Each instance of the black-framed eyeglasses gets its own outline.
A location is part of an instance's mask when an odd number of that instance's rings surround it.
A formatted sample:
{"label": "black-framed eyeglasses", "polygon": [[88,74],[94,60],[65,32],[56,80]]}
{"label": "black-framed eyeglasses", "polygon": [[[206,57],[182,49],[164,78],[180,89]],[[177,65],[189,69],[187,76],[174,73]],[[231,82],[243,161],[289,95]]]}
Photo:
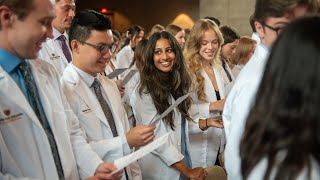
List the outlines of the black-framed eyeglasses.
{"label": "black-framed eyeglasses", "polygon": [[104,54],[110,51],[112,53],[114,53],[116,49],[117,46],[114,44],[99,45],[95,45],[90,43],[78,40],[79,42],[90,46],[94,48],[100,52],[100,53]]}
{"label": "black-framed eyeglasses", "polygon": [[262,23],[262,25],[276,32],[278,36],[280,34],[283,29],[283,27],[281,27],[275,28],[266,24]]}

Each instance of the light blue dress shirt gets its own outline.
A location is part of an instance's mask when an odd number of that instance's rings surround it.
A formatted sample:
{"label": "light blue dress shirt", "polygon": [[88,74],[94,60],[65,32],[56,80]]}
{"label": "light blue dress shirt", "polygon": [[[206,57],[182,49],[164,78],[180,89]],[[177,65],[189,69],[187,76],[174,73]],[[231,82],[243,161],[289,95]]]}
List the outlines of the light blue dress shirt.
{"label": "light blue dress shirt", "polygon": [[22,73],[19,69],[18,66],[26,60],[22,59],[21,59],[7,51],[1,48],[0,49],[0,65],[11,77],[16,83],[23,93],[27,99],[30,105],[31,100],[31,96],[28,93],[25,83]]}

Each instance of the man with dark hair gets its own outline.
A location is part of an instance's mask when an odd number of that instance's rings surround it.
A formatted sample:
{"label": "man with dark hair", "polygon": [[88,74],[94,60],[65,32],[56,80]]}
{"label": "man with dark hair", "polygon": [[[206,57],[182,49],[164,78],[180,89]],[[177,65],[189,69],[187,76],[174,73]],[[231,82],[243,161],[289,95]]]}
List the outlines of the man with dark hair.
{"label": "man with dark hair", "polygon": [[213,16],[207,16],[202,19],[207,19],[211,20],[216,23],[218,27],[219,27],[221,23],[220,24],[220,20]]}
{"label": "man with dark hair", "polygon": [[41,179],[45,180],[58,179],[79,180],[78,170],[86,174],[86,177],[96,175],[91,179],[119,179],[121,175],[109,176],[110,172],[115,170],[114,165],[102,162],[101,158],[94,152],[84,139],[80,128],[76,118],[69,106],[62,91],[57,73],[51,65],[41,60],[27,60],[36,58],[43,42],[47,37],[52,38],[52,28],[51,23],[54,17],[54,2],[49,0],[0,0],[0,22],[1,26],[0,35],[0,152],[0,179]]}
{"label": "man with dark hair", "polygon": [[254,17],[252,14],[249,19],[249,23],[251,27],[253,33],[252,34],[251,38],[257,42],[258,45],[260,42],[260,38],[257,32],[255,26],[255,22]]}
{"label": "man with dark hair", "polygon": [[[130,153],[132,148],[137,148],[148,143],[153,140],[155,126],[138,125],[130,130],[129,122],[120,97],[116,83],[99,73],[104,72],[107,62],[111,60],[112,54],[115,50],[111,28],[111,23],[110,19],[105,17],[101,14],[92,10],[87,10],[78,13],[73,20],[69,30],[69,35],[70,47],[72,48],[73,60],[67,67],[64,72],[62,78],[62,84],[64,92],[71,107],[78,117],[81,125],[85,133],[86,139],[91,146],[104,161],[111,162]],[[123,179],[142,179],[140,169],[137,162],[125,168],[123,176]]]}
{"label": "man with dark hair", "polygon": [[72,57],[70,48],[68,44],[68,39],[67,31],[70,27],[71,22],[75,14],[75,0],[56,0],[55,9],[56,15],[52,22],[53,30],[53,38],[49,38],[42,44],[42,48],[39,55],[39,58],[42,59],[55,66],[60,76],[61,76],[68,63],[72,61]]}
{"label": "man with dark hair", "polygon": [[264,66],[268,56],[269,51],[282,29],[293,19],[307,14],[311,9],[313,14],[313,1],[303,0],[256,0],[254,16],[254,22],[256,30],[262,42],[257,47],[254,54],[239,75],[235,84],[227,98],[223,112],[223,118],[227,142],[225,153],[225,164],[229,180],[230,179],[242,179],[240,171],[241,165],[239,151],[239,146],[246,122],[247,117],[249,112],[262,76],[264,71]]}

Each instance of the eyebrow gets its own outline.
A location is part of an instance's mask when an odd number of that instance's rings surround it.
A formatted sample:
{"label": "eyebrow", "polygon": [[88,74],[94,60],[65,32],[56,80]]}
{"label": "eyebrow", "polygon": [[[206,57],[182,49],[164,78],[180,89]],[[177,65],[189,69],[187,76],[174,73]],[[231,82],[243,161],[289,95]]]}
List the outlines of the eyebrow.
{"label": "eyebrow", "polygon": [[200,41],[210,42],[218,40],[219,39],[214,39],[210,41],[211,40],[207,40],[203,39]]}
{"label": "eyebrow", "polygon": [[285,22],[279,21],[281,22],[277,22],[273,25],[285,25],[289,24],[289,22]]}

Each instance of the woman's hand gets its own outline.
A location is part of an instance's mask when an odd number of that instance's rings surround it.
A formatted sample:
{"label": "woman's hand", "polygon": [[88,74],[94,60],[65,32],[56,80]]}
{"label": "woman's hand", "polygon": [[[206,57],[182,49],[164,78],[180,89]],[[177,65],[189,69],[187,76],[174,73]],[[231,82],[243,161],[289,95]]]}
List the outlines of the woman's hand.
{"label": "woman's hand", "polygon": [[188,172],[187,177],[191,180],[191,179],[196,180],[203,180],[208,174],[208,173],[205,169],[201,167],[197,167],[197,168],[190,169]]}
{"label": "woman's hand", "polygon": [[202,131],[206,130],[210,127],[223,128],[223,125],[222,116],[217,116],[219,117],[213,117],[205,119],[199,119],[199,127]]}
{"label": "woman's hand", "polygon": [[223,128],[223,123],[222,118],[221,116],[217,116],[219,117],[209,118],[207,120],[207,125],[210,127]]}

